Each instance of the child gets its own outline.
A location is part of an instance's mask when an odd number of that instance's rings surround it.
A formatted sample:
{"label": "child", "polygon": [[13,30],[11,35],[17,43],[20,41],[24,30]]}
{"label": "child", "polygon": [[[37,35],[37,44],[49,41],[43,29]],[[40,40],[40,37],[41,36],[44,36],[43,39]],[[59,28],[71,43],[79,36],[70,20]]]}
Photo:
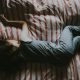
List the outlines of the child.
{"label": "child", "polygon": [[58,64],[64,64],[68,62],[75,53],[76,51],[76,47],[77,49],[80,44],[80,26],[66,26],[61,34],[60,39],[59,37],[58,45],[57,45],[54,43],[46,41],[34,40],[31,39],[28,34],[28,27],[26,23],[27,22],[21,21],[9,21],[3,16],[0,17],[2,19],[0,19],[3,23],[3,24],[7,25],[11,25],[16,27],[16,26],[21,28],[21,34],[20,43],[16,42],[18,41],[12,40],[7,40],[8,43],[19,48],[17,50],[18,55],[16,56],[17,60],[18,58],[21,59],[35,61],[46,62]]}

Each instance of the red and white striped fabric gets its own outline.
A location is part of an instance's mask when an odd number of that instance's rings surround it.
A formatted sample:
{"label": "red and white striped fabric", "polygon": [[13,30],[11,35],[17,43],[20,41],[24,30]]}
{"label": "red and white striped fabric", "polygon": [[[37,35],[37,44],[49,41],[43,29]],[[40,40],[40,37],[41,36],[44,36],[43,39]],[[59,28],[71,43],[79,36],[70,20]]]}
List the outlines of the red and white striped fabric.
{"label": "red and white striped fabric", "polygon": [[18,40],[19,41],[20,40],[21,30],[20,28],[10,27],[12,26],[6,26],[6,28],[2,22],[0,22],[0,39],[5,39]]}
{"label": "red and white striped fabric", "polygon": [[[25,15],[30,17],[31,18],[27,20],[30,20],[31,24],[31,26],[29,26],[30,30],[31,30],[33,38],[39,40],[52,41],[50,42],[57,41],[60,35],[63,28],[63,24],[62,26],[63,23],[58,19],[54,16],[45,15],[47,16],[42,15],[38,16],[39,15],[34,15],[34,17],[31,13],[30,15]],[[56,20],[57,20],[57,21],[56,22]]]}
{"label": "red and white striped fabric", "polygon": [[20,19],[18,20],[26,19],[26,21],[28,21],[30,26],[29,27],[31,31],[30,35],[32,35],[32,39],[36,39],[50,41],[54,42],[55,41],[57,42],[60,35],[64,26],[69,25],[80,25],[80,4],[79,6],[80,0],[6,0],[4,4],[4,11],[3,11],[5,16],[9,19],[13,20]]}
{"label": "red and white striped fabric", "polygon": [[[80,25],[80,0],[1,0],[0,5],[2,2],[3,6],[2,9],[1,9],[7,19],[8,18],[10,20],[25,20],[28,22],[29,28],[32,31],[28,34],[32,37],[33,41],[34,39],[45,40],[54,42],[55,41],[57,42],[60,35],[63,29],[66,25]],[[80,54],[77,54],[74,59],[72,59],[71,63],[67,66],[57,67],[49,64],[45,64],[45,62],[42,66],[42,64],[31,64],[33,63],[26,64],[25,69],[19,70],[20,71],[14,74],[13,72],[10,76],[10,72],[9,74],[2,74],[2,71],[0,74],[2,75],[1,79],[6,79],[5,77],[3,78],[3,76],[7,75],[8,80],[19,80],[17,79],[24,80],[22,79],[27,80],[80,80]],[[15,36],[17,34],[16,32]],[[15,29],[14,31],[16,31]]]}

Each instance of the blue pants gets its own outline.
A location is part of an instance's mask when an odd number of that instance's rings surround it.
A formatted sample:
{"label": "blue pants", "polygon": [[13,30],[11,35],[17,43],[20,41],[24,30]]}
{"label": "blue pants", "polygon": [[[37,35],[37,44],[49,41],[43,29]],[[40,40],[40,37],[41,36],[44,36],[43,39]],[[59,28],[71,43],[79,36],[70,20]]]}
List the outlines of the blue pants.
{"label": "blue pants", "polygon": [[64,64],[68,62],[72,57],[75,53],[77,48],[80,44],[80,26],[66,26],[63,31],[59,39],[58,44],[57,46],[55,43],[54,43],[46,41],[41,41],[37,40],[29,42],[25,42],[21,41],[21,44],[19,49],[20,53],[18,56],[26,60],[38,61],[45,62],[53,63],[57,64],[56,63],[60,64]]}

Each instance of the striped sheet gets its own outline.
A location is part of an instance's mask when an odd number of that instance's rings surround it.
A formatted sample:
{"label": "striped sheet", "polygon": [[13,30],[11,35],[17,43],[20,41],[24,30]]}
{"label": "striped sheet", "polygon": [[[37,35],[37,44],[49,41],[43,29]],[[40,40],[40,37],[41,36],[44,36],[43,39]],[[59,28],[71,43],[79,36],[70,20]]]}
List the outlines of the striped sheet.
{"label": "striped sheet", "polygon": [[80,4],[79,6],[80,0],[6,0],[5,2],[4,0],[4,4],[3,6],[4,10],[2,9],[4,11],[1,11],[5,13],[4,14],[8,19],[13,20],[25,20],[29,22],[30,28],[32,31],[32,38],[34,39],[38,39],[42,40],[53,41],[51,42],[56,41],[56,43],[58,39],[64,26],[72,24],[70,25],[80,25]]}
{"label": "striped sheet", "polygon": [[21,34],[21,29],[20,28],[16,28],[13,26],[6,26],[6,28],[2,22],[0,22],[0,39],[9,39],[18,40],[19,41],[21,37],[20,38]]}
{"label": "striped sheet", "polygon": [[[0,11],[3,12],[6,17],[10,20],[23,20],[27,21],[30,29],[31,30],[30,35],[34,41],[35,38],[36,39],[51,41],[54,42],[55,40],[57,44],[57,42],[59,37],[64,27],[64,26],[69,25],[80,25],[80,0],[1,0],[0,5],[2,9]],[[6,80],[80,80],[80,52],[79,50],[79,54],[76,55],[72,60],[69,65],[69,66],[56,67],[55,65],[47,64],[36,64],[28,63],[17,71],[10,73],[12,72],[5,72],[7,73],[1,72],[0,74],[0,78]],[[13,29],[13,34],[15,30],[16,32],[16,29]],[[16,39],[16,36],[15,37]]]}

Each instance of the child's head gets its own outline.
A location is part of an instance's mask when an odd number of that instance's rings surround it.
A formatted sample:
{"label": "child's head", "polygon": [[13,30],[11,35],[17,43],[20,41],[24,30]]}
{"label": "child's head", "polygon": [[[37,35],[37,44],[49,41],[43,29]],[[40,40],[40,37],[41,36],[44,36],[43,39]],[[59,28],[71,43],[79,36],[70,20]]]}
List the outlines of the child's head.
{"label": "child's head", "polygon": [[10,56],[14,54],[12,53],[16,53],[14,52],[19,48],[15,46],[10,44],[8,41],[4,40],[0,40],[0,55],[5,56]]}

